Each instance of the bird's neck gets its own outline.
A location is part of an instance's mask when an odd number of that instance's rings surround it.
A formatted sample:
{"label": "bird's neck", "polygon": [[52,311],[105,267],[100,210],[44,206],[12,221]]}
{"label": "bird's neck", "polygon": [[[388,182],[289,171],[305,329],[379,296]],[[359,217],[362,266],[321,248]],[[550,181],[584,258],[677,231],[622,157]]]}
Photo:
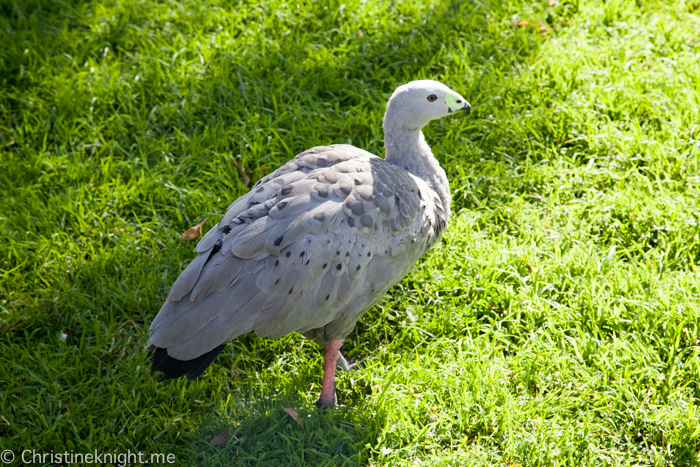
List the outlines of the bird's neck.
{"label": "bird's neck", "polygon": [[437,193],[441,200],[448,219],[450,212],[450,200],[449,183],[443,170],[433,155],[420,129],[413,130],[396,127],[388,129],[385,122],[385,160],[404,169],[423,180]]}

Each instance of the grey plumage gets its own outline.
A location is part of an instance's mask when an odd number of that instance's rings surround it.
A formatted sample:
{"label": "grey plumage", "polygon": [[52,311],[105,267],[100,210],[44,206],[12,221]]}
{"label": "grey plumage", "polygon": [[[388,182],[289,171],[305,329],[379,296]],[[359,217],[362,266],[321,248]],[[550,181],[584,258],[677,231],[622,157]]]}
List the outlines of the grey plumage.
{"label": "grey plumage", "polygon": [[[432,192],[423,181],[371,154],[349,145],[335,145],[309,149],[258,182],[249,193],[228,208],[238,213],[233,219],[228,214],[199,243],[197,256],[176,281],[166,302],[151,326],[149,345],[168,348],[168,355],[179,359],[190,360],[240,335],[253,331],[264,337],[277,337],[294,331],[305,332],[336,320],[359,290],[372,290],[377,294],[402,278],[443,232],[434,226],[438,212],[435,198],[423,198],[418,194]],[[303,177],[291,183],[274,183],[290,172],[307,169]],[[342,337],[352,329],[341,328],[327,338]],[[325,162],[316,167],[311,162],[315,160]]]}
{"label": "grey plumage", "polygon": [[[150,328],[151,333],[147,346],[167,349],[167,356],[182,361],[193,360],[250,331],[265,337],[278,337],[294,331],[304,333],[322,343],[344,338],[362,314],[394,284],[403,278],[420,257],[439,239],[449,220],[449,191],[446,176],[433,157],[419,130],[399,129],[394,133],[406,133],[405,141],[393,144],[416,143],[404,152],[408,168],[393,161],[389,149],[391,134],[387,133],[387,160],[350,145],[318,146],[305,151],[256,183],[250,192],[233,202],[219,223],[204,236],[196,247],[197,255],[176,281]],[[429,161],[411,171],[413,159],[423,157]],[[439,83],[425,81],[430,85],[446,93],[450,90]],[[389,131],[393,123],[385,120],[385,130]],[[420,133],[413,142],[411,131]],[[390,101],[386,119],[392,110]]]}

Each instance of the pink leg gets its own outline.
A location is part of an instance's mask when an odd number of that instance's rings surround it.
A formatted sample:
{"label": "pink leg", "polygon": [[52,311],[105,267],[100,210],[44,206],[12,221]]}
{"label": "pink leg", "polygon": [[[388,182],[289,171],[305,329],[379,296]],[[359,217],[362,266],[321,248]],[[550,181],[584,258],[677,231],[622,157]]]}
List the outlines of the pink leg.
{"label": "pink leg", "polygon": [[324,345],[324,373],[321,393],[316,405],[321,408],[332,408],[336,405],[335,384],[335,380],[336,362],[338,358],[339,351],[342,344],[342,340],[334,340]]}

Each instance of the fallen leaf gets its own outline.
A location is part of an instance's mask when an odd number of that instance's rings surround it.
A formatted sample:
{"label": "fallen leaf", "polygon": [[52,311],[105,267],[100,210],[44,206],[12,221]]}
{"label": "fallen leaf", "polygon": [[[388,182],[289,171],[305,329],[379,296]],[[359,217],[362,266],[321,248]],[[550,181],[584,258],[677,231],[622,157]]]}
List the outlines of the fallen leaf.
{"label": "fallen leaf", "polygon": [[188,229],[183,233],[182,237],[184,241],[188,241],[192,240],[196,238],[200,235],[203,225],[209,220],[207,216],[202,222]]}
{"label": "fallen leaf", "polygon": [[241,155],[238,155],[236,161],[235,159],[235,164],[238,170],[242,180],[242,183],[246,186],[248,186],[250,182],[250,179],[246,173],[243,164],[242,165]]}
{"label": "fallen leaf", "polygon": [[538,31],[542,34],[546,34],[550,32],[550,30],[547,25],[539,22],[533,22],[533,23],[523,20],[511,23],[515,26],[520,27],[530,27],[534,31]]}
{"label": "fallen leaf", "polygon": [[210,444],[214,446],[222,444],[225,444],[230,438],[230,427],[225,430],[211,439]]}
{"label": "fallen leaf", "polygon": [[282,407],[285,412],[289,415],[297,422],[300,427],[302,427],[302,421],[298,418],[298,414],[294,409],[290,408]]}

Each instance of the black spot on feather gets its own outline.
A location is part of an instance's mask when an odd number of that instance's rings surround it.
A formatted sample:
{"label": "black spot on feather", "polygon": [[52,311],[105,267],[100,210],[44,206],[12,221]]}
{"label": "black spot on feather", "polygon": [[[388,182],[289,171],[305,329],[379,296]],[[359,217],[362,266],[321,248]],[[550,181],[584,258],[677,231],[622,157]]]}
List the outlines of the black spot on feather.
{"label": "black spot on feather", "polygon": [[277,246],[279,246],[283,240],[283,238],[285,237],[281,236],[274,241],[274,245]]}
{"label": "black spot on feather", "polygon": [[350,207],[351,212],[356,216],[360,216],[364,214],[365,212],[362,202],[353,203]]}

